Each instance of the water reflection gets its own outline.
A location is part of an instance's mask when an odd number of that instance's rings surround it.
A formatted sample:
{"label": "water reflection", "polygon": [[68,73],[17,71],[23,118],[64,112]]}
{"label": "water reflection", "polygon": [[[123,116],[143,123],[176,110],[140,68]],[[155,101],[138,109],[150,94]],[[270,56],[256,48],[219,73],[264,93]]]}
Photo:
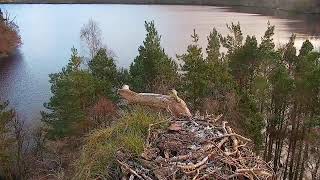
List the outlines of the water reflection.
{"label": "water reflection", "polygon": [[[17,112],[21,118],[25,118],[27,125],[34,119],[40,119],[39,112],[42,108],[42,103],[44,100],[49,98],[50,94],[47,89],[47,85],[41,87],[41,82],[39,82],[40,79],[36,77],[32,74],[32,70],[26,61],[22,53],[19,51],[9,58],[1,59],[0,64],[0,100],[10,100],[10,106],[16,108]],[[47,84],[46,80],[43,82]]]}
{"label": "water reflection", "polygon": [[[23,59],[22,55],[20,51],[17,51],[16,53],[9,57],[0,60],[0,78],[1,86],[0,90],[1,98],[8,99],[6,98],[11,97],[15,94],[11,93],[14,91],[15,87],[14,85],[18,83],[22,76],[23,78],[27,73],[26,69],[26,64],[23,60]],[[15,81],[15,83],[14,83],[10,81]],[[13,103],[15,102],[10,102]]]}
{"label": "water reflection", "polygon": [[312,39],[319,38],[320,34],[320,14],[302,14],[286,11],[280,10],[276,10],[265,8],[258,8],[234,6],[229,8],[228,7],[228,11],[235,12],[242,12],[248,13],[259,14],[262,16],[269,16],[274,19],[276,18],[281,19],[291,20],[292,21],[287,21],[287,26],[291,29],[293,33],[296,33],[299,37],[312,38]]}

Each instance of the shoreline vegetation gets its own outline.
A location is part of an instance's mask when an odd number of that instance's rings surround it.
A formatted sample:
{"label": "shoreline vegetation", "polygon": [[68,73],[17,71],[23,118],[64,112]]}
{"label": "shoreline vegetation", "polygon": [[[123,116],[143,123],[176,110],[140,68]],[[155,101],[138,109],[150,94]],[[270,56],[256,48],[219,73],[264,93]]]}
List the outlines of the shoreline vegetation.
{"label": "shoreline vegetation", "polygon": [[13,53],[21,44],[21,38],[19,34],[19,27],[15,24],[14,20],[7,11],[2,11],[0,7],[0,59],[7,57]]}
{"label": "shoreline vegetation", "polygon": [[196,5],[219,6],[236,6],[251,7],[273,9],[278,10],[289,11],[298,13],[315,14],[320,14],[320,3],[316,0],[285,0],[281,1],[273,0],[240,0],[236,1],[232,0],[173,0],[175,1],[167,0],[107,0],[43,0],[0,0],[0,4],[2,3],[15,4],[134,4],[138,5],[141,4],[170,5]]}

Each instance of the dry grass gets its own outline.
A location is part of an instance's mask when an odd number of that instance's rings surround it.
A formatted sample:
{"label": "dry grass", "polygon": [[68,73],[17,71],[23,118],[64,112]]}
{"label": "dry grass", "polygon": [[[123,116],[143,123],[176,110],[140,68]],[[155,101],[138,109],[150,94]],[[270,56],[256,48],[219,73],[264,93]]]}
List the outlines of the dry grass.
{"label": "dry grass", "polygon": [[135,156],[139,155],[143,152],[145,141],[147,137],[149,125],[161,121],[165,119],[165,117],[159,114],[154,113],[148,109],[138,107],[134,107],[131,111],[126,113],[110,127],[96,130],[89,134],[81,152],[81,155],[79,159],[75,164],[76,172],[74,179],[113,179],[118,176],[120,172],[116,162],[116,152],[120,149],[126,151],[128,151]]}

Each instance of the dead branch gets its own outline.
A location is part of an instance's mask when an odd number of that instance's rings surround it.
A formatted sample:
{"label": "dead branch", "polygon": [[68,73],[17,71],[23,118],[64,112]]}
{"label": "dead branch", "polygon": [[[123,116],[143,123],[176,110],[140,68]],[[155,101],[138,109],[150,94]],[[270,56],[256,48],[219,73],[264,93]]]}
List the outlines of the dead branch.
{"label": "dead branch", "polygon": [[192,116],[186,104],[182,99],[177,96],[177,92],[174,90],[171,91],[170,95],[166,95],[150,93],[137,93],[133,91],[130,90],[128,85],[124,85],[123,88],[118,90],[118,92],[122,98],[126,99],[127,100],[129,104],[137,104],[160,108],[168,110],[174,117],[190,117]]}
{"label": "dead branch", "polygon": [[118,163],[127,170],[128,170],[134,175],[139,178],[139,179],[144,180],[144,178],[140,176],[137,172],[132,169],[126,164],[118,160],[117,161]]}
{"label": "dead branch", "polygon": [[199,162],[195,164],[185,165],[178,165],[178,167],[182,169],[187,171],[191,171],[203,165],[207,162],[208,158],[208,156],[206,157],[202,160]]}
{"label": "dead branch", "polygon": [[238,173],[242,173],[251,172],[256,173],[260,175],[267,176],[271,177],[273,175],[265,170],[266,169],[260,168],[252,168],[250,169],[237,169],[236,172]]}
{"label": "dead branch", "polygon": [[[225,134],[221,136],[217,137],[216,138],[216,139],[220,138],[231,137],[233,139],[235,139],[235,140],[232,141],[239,141],[237,140],[234,138],[234,136],[241,139],[242,140],[249,142],[251,142],[251,140],[247,138],[235,133],[230,133],[232,134]],[[236,143],[236,147],[237,145],[239,143]]]}

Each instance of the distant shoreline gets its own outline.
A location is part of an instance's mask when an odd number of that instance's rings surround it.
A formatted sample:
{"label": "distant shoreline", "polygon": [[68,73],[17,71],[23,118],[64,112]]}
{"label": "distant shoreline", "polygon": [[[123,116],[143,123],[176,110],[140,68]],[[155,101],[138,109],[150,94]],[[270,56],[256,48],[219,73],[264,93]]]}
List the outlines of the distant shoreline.
{"label": "distant shoreline", "polygon": [[[231,6],[246,7],[261,8],[277,10],[286,11],[295,13],[314,14],[320,14],[320,3],[318,4],[303,5],[297,6],[298,0],[283,0],[285,1],[296,2],[296,4],[292,3],[282,4],[277,5],[273,3],[272,4],[272,0],[242,0],[239,2],[235,2],[232,0],[47,0],[43,1],[39,0],[14,0],[10,1],[4,0],[0,0],[0,4],[121,4],[144,5],[194,5],[217,6]],[[266,1],[269,3],[264,3],[259,1]]]}

